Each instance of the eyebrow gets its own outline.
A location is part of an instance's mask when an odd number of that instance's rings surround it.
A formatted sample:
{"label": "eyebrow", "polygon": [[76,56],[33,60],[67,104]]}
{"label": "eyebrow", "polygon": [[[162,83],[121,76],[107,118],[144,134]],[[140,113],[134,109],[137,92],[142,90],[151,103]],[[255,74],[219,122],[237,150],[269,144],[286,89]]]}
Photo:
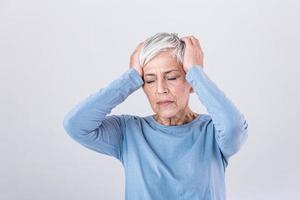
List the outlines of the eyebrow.
{"label": "eyebrow", "polygon": [[[163,72],[165,74],[169,73],[173,71],[180,71],[177,69],[173,69]],[[155,74],[151,73],[147,74],[144,75],[146,76],[155,76]]]}

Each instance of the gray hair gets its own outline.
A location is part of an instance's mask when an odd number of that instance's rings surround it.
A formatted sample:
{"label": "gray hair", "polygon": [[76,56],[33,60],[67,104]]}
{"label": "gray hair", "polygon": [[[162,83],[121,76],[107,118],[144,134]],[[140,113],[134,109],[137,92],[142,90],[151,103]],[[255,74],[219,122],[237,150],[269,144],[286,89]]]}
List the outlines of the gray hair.
{"label": "gray hair", "polygon": [[160,53],[164,51],[168,51],[172,49],[171,54],[181,65],[183,61],[183,60],[185,45],[185,43],[179,38],[177,33],[172,33],[160,32],[150,37],[144,41],[144,45],[142,49],[141,50],[139,57],[140,66],[142,67],[148,63],[149,61]]}

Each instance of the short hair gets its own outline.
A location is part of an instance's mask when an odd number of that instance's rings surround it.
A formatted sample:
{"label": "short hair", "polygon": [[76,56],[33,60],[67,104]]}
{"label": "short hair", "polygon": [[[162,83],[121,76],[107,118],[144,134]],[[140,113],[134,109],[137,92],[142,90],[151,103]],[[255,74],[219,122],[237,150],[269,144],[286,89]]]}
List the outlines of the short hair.
{"label": "short hair", "polygon": [[183,63],[183,59],[185,46],[185,43],[179,38],[177,33],[172,33],[160,32],[148,38],[144,41],[144,45],[142,49],[141,50],[139,57],[140,66],[142,67],[148,63],[149,61],[160,53],[164,51],[170,51],[171,55],[181,64]]}

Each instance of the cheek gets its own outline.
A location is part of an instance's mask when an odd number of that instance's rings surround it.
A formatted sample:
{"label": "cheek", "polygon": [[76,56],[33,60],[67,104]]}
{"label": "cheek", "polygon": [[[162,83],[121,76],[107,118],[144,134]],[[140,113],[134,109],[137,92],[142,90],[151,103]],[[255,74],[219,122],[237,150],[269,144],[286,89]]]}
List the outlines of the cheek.
{"label": "cheek", "polygon": [[172,93],[175,97],[179,105],[180,104],[186,104],[187,99],[188,100],[190,93],[190,88],[186,86],[181,85],[175,88],[174,89]]}
{"label": "cheek", "polygon": [[174,92],[172,93],[178,97],[185,96],[188,94],[189,94],[189,85],[185,83],[182,83],[175,85],[169,88],[173,88],[171,90]]}
{"label": "cheek", "polygon": [[155,106],[156,101],[155,94],[152,90],[151,92],[151,89],[147,88],[144,88],[144,92],[147,97],[149,102],[150,102],[151,105]]}

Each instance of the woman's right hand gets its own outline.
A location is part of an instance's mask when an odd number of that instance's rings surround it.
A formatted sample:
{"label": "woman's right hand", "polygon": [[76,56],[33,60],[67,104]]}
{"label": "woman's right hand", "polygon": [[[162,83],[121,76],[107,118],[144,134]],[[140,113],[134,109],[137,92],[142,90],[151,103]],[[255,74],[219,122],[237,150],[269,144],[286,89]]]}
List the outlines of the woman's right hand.
{"label": "woman's right hand", "polygon": [[130,57],[130,62],[129,67],[134,69],[138,72],[141,77],[143,77],[143,72],[142,68],[139,63],[139,55],[142,48],[144,44],[144,42],[141,42],[136,48]]}

